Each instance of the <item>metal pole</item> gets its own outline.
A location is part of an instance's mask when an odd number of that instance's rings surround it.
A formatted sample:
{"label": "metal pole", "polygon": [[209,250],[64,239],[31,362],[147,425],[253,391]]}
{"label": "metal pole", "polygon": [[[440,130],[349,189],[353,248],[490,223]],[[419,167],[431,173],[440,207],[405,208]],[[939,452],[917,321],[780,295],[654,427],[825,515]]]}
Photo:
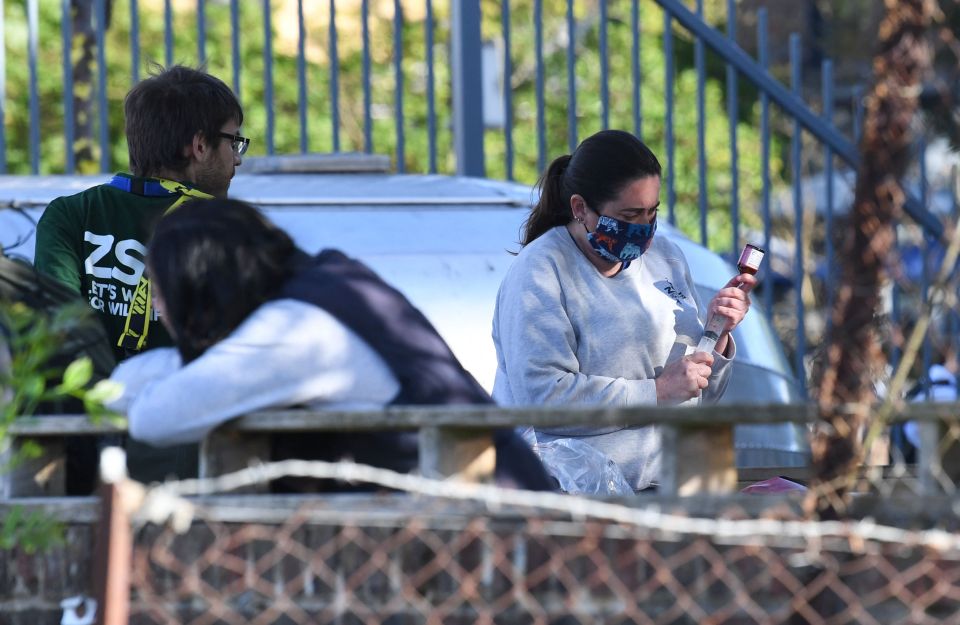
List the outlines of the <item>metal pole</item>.
{"label": "metal pole", "polygon": [[480,0],[462,0],[451,4],[451,68],[453,87],[453,116],[454,144],[457,161],[457,175],[484,177],[485,172],[483,137],[484,132],[482,102],[481,19]]}
{"label": "metal pole", "polygon": [[31,173],[35,175],[39,174],[40,160],[40,111],[38,84],[39,11],[37,0],[29,0],[27,4],[28,28],[27,38],[28,42],[29,97],[29,149],[31,168]]}
{"label": "metal pole", "polygon": [[76,172],[75,161],[75,136],[73,99],[74,95],[72,57],[72,39],[73,41],[71,6],[70,0],[61,0],[61,30],[64,53],[63,58],[63,84],[64,124],[66,165],[65,173],[72,174]]}
{"label": "metal pole", "polygon": [[[7,174],[7,146],[5,124],[3,121],[6,117],[6,67],[5,40],[4,29],[0,28],[0,174]],[[0,0],[0,15],[4,15],[4,1]]]}

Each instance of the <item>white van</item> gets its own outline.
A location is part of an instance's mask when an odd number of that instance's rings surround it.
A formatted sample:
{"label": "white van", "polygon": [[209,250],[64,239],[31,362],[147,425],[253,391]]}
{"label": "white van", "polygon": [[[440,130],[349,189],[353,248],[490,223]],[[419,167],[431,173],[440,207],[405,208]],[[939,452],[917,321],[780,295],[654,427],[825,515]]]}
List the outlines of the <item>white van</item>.
{"label": "white van", "polygon": [[[425,313],[462,362],[486,389],[491,390],[497,363],[490,329],[497,289],[519,246],[520,231],[536,194],[530,187],[506,182],[438,175],[396,175],[387,172],[389,161],[384,157],[357,155],[315,155],[304,157],[247,158],[231,185],[230,196],[259,206],[270,219],[290,233],[298,245],[310,253],[332,246],[364,262],[401,291]],[[733,376],[723,399],[724,403],[796,403],[804,400],[777,338],[755,300],[754,309],[735,331],[738,349]],[[0,176],[0,244],[8,254],[33,260],[35,223],[50,200],[109,180],[104,176]],[[802,466],[809,463],[809,448],[803,427],[792,424],[738,426],[736,434],[737,463],[739,467]],[[737,271],[726,260],[693,242],[666,223],[659,224],[657,236],[667,236],[682,248],[704,301],[708,301]]]}

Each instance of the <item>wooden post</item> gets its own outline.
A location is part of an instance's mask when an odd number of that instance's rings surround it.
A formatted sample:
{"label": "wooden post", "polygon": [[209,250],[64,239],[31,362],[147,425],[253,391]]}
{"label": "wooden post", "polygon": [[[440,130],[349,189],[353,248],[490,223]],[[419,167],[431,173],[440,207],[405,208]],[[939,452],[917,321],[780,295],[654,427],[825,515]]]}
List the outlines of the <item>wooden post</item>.
{"label": "wooden post", "polygon": [[922,495],[937,495],[942,494],[943,490],[940,480],[943,473],[941,463],[939,448],[942,434],[945,429],[939,421],[917,421],[920,444],[917,454],[919,481]]}
{"label": "wooden post", "polygon": [[97,624],[102,625],[127,625],[129,617],[130,581],[132,561],[132,529],[131,525],[129,491],[125,488],[126,478],[125,453],[118,448],[108,448],[101,454],[101,510],[98,525],[94,567],[94,580],[99,610]]}
{"label": "wooden post", "polygon": [[[10,448],[0,453],[0,498],[14,497],[61,496],[65,494],[66,476],[66,466],[65,453],[67,440],[73,437],[123,433],[126,429],[104,420],[96,424],[83,415],[45,415],[41,417],[19,417],[10,424],[7,434],[10,440]],[[29,442],[33,441],[41,447],[43,453],[37,458],[25,460],[8,472],[3,471],[9,461]]]}
{"label": "wooden post", "polygon": [[[248,433],[233,430],[220,429],[212,431],[200,445],[199,478],[211,478],[241,470],[258,461],[265,463],[270,461],[270,435],[256,432]],[[263,493],[269,491],[269,484],[258,484],[233,491],[239,493]]]}
{"label": "wooden post", "polygon": [[421,474],[426,477],[439,478],[455,477],[464,481],[475,482],[492,482],[496,461],[496,453],[491,432],[487,430],[429,426],[420,428],[419,437],[419,460]]}
{"label": "wooden post", "polygon": [[685,496],[709,494],[714,495],[734,493],[737,488],[738,481],[735,463],[734,429],[731,424],[712,425],[677,425],[661,426],[662,445],[661,490],[664,495]]}
{"label": "wooden post", "polygon": [[16,458],[29,440],[41,445],[42,451],[38,458],[23,458],[13,467],[8,470],[0,470],[0,499],[17,497],[60,496],[65,495],[65,439],[61,437],[46,437],[41,440],[13,436],[8,449],[0,453],[0,467],[6,468],[12,459]]}

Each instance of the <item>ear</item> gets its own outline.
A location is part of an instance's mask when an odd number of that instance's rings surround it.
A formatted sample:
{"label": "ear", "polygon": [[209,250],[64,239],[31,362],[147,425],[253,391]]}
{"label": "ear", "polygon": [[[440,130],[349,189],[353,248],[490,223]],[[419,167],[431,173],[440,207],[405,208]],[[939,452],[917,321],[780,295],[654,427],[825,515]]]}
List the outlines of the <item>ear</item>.
{"label": "ear", "polygon": [[582,196],[578,194],[573,194],[570,199],[570,207],[572,216],[575,221],[582,222],[585,218],[586,213],[588,209],[586,202]]}
{"label": "ear", "polygon": [[211,151],[210,145],[202,132],[197,131],[192,138],[190,144],[184,147],[184,155],[188,158],[198,161],[204,161]]}

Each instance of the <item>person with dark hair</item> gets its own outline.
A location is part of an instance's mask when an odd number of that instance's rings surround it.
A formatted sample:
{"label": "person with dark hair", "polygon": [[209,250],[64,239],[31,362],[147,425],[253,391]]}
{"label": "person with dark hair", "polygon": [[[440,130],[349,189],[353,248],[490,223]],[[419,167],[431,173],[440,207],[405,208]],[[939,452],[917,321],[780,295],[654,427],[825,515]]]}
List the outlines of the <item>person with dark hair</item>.
{"label": "person with dark hair", "polygon": [[[175,339],[176,349],[155,349],[121,363],[112,376],[125,390],[113,407],[126,412],[132,437],[156,445],[196,442],[225,421],[256,409],[295,405],[377,407],[385,405],[472,404],[492,403],[488,395],[462,366],[426,318],[408,300],[361,263],[331,249],[312,257],[295,247],[290,237],[246,203],[220,199],[192,203],[164,217],[157,225],[147,256],[160,318]],[[418,465],[415,433],[375,432],[304,436],[282,439],[275,451],[284,456],[335,459],[347,456],[359,462],[408,472]],[[536,457],[511,430],[495,434],[498,454],[497,477],[501,483],[545,490],[553,486]]]}
{"label": "person with dark hair", "polygon": [[[540,196],[523,229],[522,248],[500,286],[492,328],[498,362],[493,394],[497,403],[511,405],[666,405],[716,400],[725,390],[736,349],[730,331],[742,320],[750,305],[748,293],[757,280],[746,273],[731,279],[706,308],[702,307],[682,251],[665,237],[656,235],[662,167],[650,149],[630,133],[606,129],[584,140],[571,155],[557,157],[539,180]],[[655,485],[659,474],[660,446],[657,428],[611,427],[584,426],[538,430],[534,434],[540,444],[561,438],[580,438],[616,462],[635,492]],[[719,313],[729,318],[713,354],[695,352],[707,313]]]}
{"label": "person with dark hair", "polygon": [[236,168],[250,141],[238,134],[244,116],[237,98],[221,80],[205,72],[181,66],[158,71],[133,87],[123,103],[131,174],[118,173],[110,181],[74,195],[57,198],[47,206],[37,228],[35,263],[38,270],[51,276],[82,295],[98,313],[113,344],[117,361],[149,347],[172,344],[164,329],[155,324],[156,314],[150,308],[148,284],[143,274],[145,245],[154,222],[164,213],[190,198],[225,197]]}
{"label": "person with dark hair", "polygon": [[[238,100],[227,85],[207,72],[175,65],[167,69],[157,67],[152,75],[132,87],[124,102],[125,127],[131,173],[118,173],[107,182],[73,195],[54,199],[46,208],[37,226],[35,264],[39,272],[49,275],[88,301],[105,329],[116,362],[145,349],[173,344],[153,310],[149,282],[144,274],[145,244],[157,219],[189,198],[225,197],[235,170],[250,142],[239,134],[244,115]],[[138,447],[128,453],[131,475],[144,481],[161,479],[171,474],[188,476],[196,471],[196,448],[191,446],[159,453]]]}

